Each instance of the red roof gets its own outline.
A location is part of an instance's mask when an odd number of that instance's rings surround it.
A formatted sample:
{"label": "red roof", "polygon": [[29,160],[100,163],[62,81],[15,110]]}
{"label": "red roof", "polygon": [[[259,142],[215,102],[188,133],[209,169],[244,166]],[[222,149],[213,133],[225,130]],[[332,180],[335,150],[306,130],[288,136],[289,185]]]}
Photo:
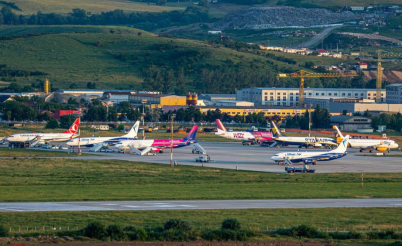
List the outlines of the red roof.
{"label": "red roof", "polygon": [[327,52],[323,49],[318,49],[316,50],[320,53],[322,53]]}
{"label": "red roof", "polygon": [[358,62],[358,65],[367,65],[367,63],[365,62]]}

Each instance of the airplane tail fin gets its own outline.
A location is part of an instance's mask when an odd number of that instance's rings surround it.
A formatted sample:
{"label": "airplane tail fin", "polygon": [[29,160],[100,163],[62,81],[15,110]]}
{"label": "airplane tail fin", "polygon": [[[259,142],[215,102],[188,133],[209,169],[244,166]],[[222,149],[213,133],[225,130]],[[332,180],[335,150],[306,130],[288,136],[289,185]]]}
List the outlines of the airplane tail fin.
{"label": "airplane tail fin", "polygon": [[62,133],[65,134],[74,134],[72,135],[76,134],[79,128],[80,124],[80,118],[77,118],[70,127],[69,130],[68,130]]}
{"label": "airplane tail fin", "polygon": [[334,125],[333,127],[334,131],[335,139],[338,144],[345,138],[339,129],[338,126]]}
{"label": "airplane tail fin", "polygon": [[136,121],[136,122],[132,127],[129,132],[125,135],[124,136],[124,137],[133,138],[137,137],[138,129],[139,129],[140,121]]}
{"label": "airplane tail fin", "polygon": [[217,128],[218,132],[227,132],[226,128],[225,128],[220,119],[216,119]]}
{"label": "airplane tail fin", "polygon": [[276,125],[274,121],[271,121],[272,126],[273,126],[272,130],[274,138],[275,137],[281,137],[282,135],[279,129]]}
{"label": "airplane tail fin", "polygon": [[194,125],[188,134],[183,140],[183,142],[187,143],[187,142],[195,140],[197,132],[198,127],[196,124],[195,127]]}
{"label": "airplane tail fin", "polygon": [[338,146],[336,149],[331,152],[340,153],[345,153],[347,149],[349,143],[349,139],[350,137],[351,136],[347,135]]}

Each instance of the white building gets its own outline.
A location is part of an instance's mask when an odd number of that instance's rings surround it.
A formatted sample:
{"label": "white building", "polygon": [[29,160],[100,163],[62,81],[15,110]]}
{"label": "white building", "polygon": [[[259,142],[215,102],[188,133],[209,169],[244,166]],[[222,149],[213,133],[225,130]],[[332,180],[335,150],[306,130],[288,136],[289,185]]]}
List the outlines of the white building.
{"label": "white building", "polygon": [[386,102],[390,104],[401,104],[402,102],[402,84],[392,84],[387,86],[386,87]]}
{"label": "white building", "polygon": [[[253,102],[257,106],[265,105],[270,106],[298,106],[299,98],[299,88],[247,88],[236,91],[236,101],[246,101]],[[364,89],[342,88],[344,89],[336,88],[305,88],[305,98],[319,97],[342,98],[372,99],[376,99],[376,89]],[[382,89],[382,100],[385,101],[386,91]]]}

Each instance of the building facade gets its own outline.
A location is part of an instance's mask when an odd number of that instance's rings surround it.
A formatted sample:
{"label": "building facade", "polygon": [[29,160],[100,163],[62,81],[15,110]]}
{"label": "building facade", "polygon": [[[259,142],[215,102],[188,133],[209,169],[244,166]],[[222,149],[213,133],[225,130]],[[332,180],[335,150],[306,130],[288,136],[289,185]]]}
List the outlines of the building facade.
{"label": "building facade", "polygon": [[[236,100],[241,101],[246,101],[253,102],[257,106],[278,106],[297,107],[299,102],[299,88],[247,88],[236,91]],[[376,95],[376,89],[365,89],[341,88],[343,89],[335,88],[306,88],[304,94],[305,98],[319,97],[342,98],[372,99],[375,99]],[[381,96],[383,102],[385,102],[386,92],[385,90],[382,90]]]}
{"label": "building facade", "polygon": [[152,108],[156,107],[161,108],[165,106],[185,106],[187,105],[186,96],[169,95],[157,94],[134,94],[129,96],[129,100],[132,105],[138,106],[142,105],[142,102],[146,101],[145,105],[151,105]]}
{"label": "building facade", "polygon": [[202,113],[206,113],[210,110],[212,111],[217,109],[218,108],[221,110],[222,114],[226,114],[231,116],[233,117],[237,115],[246,117],[244,116],[254,113],[258,113],[263,112],[266,117],[270,117],[277,116],[283,118],[283,119],[289,116],[303,115],[306,111],[306,109],[293,108],[277,107],[267,107],[263,106],[259,107],[223,107],[225,106],[219,107],[210,107],[207,106],[203,107],[198,107],[201,111]]}
{"label": "building facade", "polygon": [[386,87],[386,102],[390,104],[401,104],[402,102],[402,84],[392,84],[387,86]]}

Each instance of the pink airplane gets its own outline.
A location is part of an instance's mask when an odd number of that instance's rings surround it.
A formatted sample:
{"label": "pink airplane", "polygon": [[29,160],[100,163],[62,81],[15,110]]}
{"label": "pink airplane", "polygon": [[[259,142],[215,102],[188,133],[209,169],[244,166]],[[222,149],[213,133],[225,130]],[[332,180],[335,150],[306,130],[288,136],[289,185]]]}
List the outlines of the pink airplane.
{"label": "pink airplane", "polygon": [[[147,154],[149,152],[163,152],[163,149],[170,148],[171,146],[171,139],[146,139],[144,140],[122,140],[115,144],[113,147],[117,149],[126,150],[130,149],[138,154],[143,155]],[[184,139],[173,139],[173,148],[178,148],[188,146],[192,144],[197,143],[196,136],[198,126],[194,126],[188,134]]]}
{"label": "pink airplane", "polygon": [[219,119],[216,119],[217,129],[218,131],[214,134],[228,139],[236,140],[249,141],[256,141],[254,140],[263,141],[273,141],[273,134],[270,132],[255,132],[239,131],[235,131],[231,132],[226,130],[226,129],[222,123]]}

